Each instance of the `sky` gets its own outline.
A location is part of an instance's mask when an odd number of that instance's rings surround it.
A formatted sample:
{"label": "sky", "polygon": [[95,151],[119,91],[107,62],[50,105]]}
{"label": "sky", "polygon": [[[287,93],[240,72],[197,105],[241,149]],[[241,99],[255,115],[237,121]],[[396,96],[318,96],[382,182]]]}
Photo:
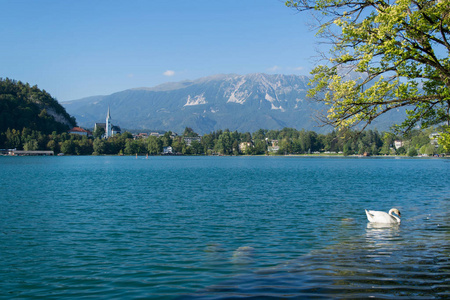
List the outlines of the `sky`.
{"label": "sky", "polygon": [[201,77],[218,74],[246,74],[255,73],[308,75],[314,65],[318,40],[310,26],[311,20],[307,13],[299,13],[285,6],[282,0],[134,0],[119,1],[111,0],[38,0],[0,0],[0,77],[20,80],[45,90],[60,102],[96,95],[107,95],[130,88],[152,87],[162,83],[196,79]]}

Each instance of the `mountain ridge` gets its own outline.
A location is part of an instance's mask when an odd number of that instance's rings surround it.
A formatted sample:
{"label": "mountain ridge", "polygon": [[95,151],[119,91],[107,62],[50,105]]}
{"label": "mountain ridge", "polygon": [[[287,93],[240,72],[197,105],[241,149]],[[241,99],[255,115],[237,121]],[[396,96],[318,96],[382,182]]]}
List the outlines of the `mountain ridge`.
{"label": "mountain ridge", "polygon": [[[245,75],[231,74],[219,74],[192,80],[186,80],[178,82],[169,82],[149,88],[145,87],[129,89],[104,96],[93,96],[61,103],[70,114],[74,115],[81,126],[91,128],[95,122],[101,122],[105,119],[108,106],[110,107],[114,124],[129,129],[146,129],[182,132],[185,127],[191,127],[197,132],[202,134],[224,129],[253,132],[259,129],[280,129],[287,127],[324,132],[330,131],[331,127],[318,127],[314,120],[317,111],[323,111],[327,108],[319,103],[307,100],[306,94],[308,89],[309,77],[293,75],[254,73]],[[383,130],[393,123],[398,117],[395,113],[376,124]]]}

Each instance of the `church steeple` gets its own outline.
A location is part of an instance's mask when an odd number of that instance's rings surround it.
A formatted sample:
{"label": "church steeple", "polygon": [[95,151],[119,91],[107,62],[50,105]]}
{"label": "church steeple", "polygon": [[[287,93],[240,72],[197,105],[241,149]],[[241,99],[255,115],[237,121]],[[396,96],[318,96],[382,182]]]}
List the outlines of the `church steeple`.
{"label": "church steeple", "polygon": [[112,127],[110,111],[110,107],[108,105],[108,110],[106,120],[106,124],[105,128],[106,138],[108,138],[112,136]]}

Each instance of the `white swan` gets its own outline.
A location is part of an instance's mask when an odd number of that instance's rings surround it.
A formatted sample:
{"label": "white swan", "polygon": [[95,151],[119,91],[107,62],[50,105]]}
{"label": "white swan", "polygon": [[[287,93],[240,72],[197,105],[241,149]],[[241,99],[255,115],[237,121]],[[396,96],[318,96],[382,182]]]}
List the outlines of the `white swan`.
{"label": "white swan", "polygon": [[[389,213],[384,212],[380,211],[365,210],[367,217],[370,222],[377,223],[379,223],[400,224],[401,220],[398,218],[401,216],[399,209],[393,208],[389,210]],[[400,216],[398,217],[392,214],[394,213]]]}

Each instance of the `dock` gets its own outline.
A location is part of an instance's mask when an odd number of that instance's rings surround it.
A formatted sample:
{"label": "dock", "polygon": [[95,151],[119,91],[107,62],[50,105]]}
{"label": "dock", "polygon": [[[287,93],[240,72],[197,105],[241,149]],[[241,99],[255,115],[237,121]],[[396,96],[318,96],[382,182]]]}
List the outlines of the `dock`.
{"label": "dock", "polygon": [[8,155],[15,156],[54,156],[54,151],[34,151],[16,150],[10,150],[8,153]]}

